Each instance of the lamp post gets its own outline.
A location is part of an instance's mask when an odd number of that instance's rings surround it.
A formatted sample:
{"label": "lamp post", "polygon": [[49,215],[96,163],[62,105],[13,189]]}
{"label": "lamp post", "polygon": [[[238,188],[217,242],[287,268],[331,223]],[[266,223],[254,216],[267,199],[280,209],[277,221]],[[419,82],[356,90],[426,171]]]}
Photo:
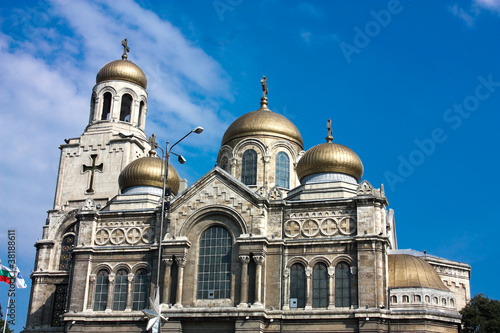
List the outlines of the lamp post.
{"label": "lamp post", "polygon": [[[160,227],[160,233],[158,245],[158,255],[157,272],[157,276],[155,292],[155,303],[158,304],[158,308],[156,310],[158,315],[157,320],[159,321],[161,317],[161,308],[159,305],[159,288],[160,278],[161,260],[162,252],[161,247],[163,236],[163,228],[165,217],[166,189],[166,185],[168,178],[170,158],[170,154],[177,155],[179,163],[183,164],[186,162],[185,158],[181,155],[172,152],[172,150],[176,145],[182,141],[188,136],[193,133],[199,134],[203,132],[203,128],[199,126],[185,135],[179,140],[169,147],[169,141],[166,142],[165,159],[165,172],[164,170],[162,197]],[[160,332],[160,324],[158,321],[158,332]]]}

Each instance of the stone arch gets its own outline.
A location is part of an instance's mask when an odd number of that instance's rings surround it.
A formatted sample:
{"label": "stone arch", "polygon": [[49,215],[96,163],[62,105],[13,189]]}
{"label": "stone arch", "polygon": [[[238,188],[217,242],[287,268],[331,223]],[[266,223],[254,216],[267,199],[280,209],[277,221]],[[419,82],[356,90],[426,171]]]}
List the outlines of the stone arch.
{"label": "stone arch", "polygon": [[104,263],[99,263],[91,270],[92,274],[96,274],[100,271],[104,269],[105,270],[110,274],[113,273],[113,269],[110,264]]}
{"label": "stone arch", "polygon": [[129,271],[135,275],[140,269],[144,269],[150,274],[152,270],[150,264],[146,262],[139,262],[132,266],[131,270]]}
{"label": "stone arch", "polygon": [[248,228],[242,216],[234,209],[230,207],[219,205],[210,205],[197,210],[190,216],[186,220],[179,230],[179,236],[188,236],[191,229],[201,220],[209,216],[214,215],[221,215],[226,216],[233,221],[236,228],[230,229],[230,231],[236,239],[240,234],[244,234],[248,233]]}
{"label": "stone arch", "polygon": [[125,263],[119,263],[113,267],[112,273],[116,274],[120,269],[124,269],[128,272],[126,273],[130,273],[132,270],[129,264]]}
{"label": "stone arch", "polygon": [[258,139],[254,138],[246,138],[238,143],[234,148],[233,151],[234,157],[241,159],[243,154],[246,149],[246,147],[251,145],[255,146],[259,149],[258,154],[259,152],[261,156],[264,156],[267,152],[267,147],[264,142]]}
{"label": "stone arch", "polygon": [[331,266],[331,260],[324,256],[316,256],[309,261],[309,267],[312,268],[318,263],[322,263],[326,265],[327,267],[327,268]]}
{"label": "stone arch", "polygon": [[305,269],[306,268],[309,267],[309,263],[305,258],[301,257],[293,257],[289,259],[286,265],[286,268],[289,269],[295,264],[298,263],[303,265]]}
{"label": "stone arch", "polygon": [[331,267],[335,267],[338,263],[343,262],[344,262],[348,263],[351,269],[354,267],[356,267],[355,262],[352,258],[346,255],[340,255],[336,257],[331,261]]}

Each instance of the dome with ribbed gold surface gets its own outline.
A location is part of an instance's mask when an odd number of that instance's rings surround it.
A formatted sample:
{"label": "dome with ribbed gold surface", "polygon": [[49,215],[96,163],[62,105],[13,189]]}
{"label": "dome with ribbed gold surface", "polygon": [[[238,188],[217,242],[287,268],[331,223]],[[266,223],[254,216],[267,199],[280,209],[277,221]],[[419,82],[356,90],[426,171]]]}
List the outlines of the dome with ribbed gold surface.
{"label": "dome with ribbed gold surface", "polygon": [[[163,188],[163,176],[164,161],[158,157],[154,156],[149,156],[140,158],[132,162],[125,167],[120,174],[119,179],[119,186],[122,193],[127,189],[134,187],[153,187],[161,189]],[[172,193],[177,194],[179,190],[180,180],[179,176],[175,169],[169,164],[168,177],[166,187],[171,189]]]}
{"label": "dome with ribbed gold surface", "polygon": [[428,262],[421,258],[406,254],[390,254],[388,257],[389,288],[407,288],[414,287],[429,288],[450,291],[444,284],[437,272]]}
{"label": "dome with ribbed gold surface", "polygon": [[128,60],[124,59],[112,61],[101,68],[96,77],[96,84],[106,81],[115,80],[119,80],[126,81],[137,84],[145,89],[147,88],[147,80],[146,76],[139,66]]}
{"label": "dome with ribbed gold surface", "polygon": [[329,126],[329,135],[326,143],[320,144],[309,149],[298,162],[296,170],[300,181],[301,181],[308,176],[318,174],[339,173],[354,177],[358,183],[363,175],[363,165],[357,154],[349,148],[341,144],[333,143],[333,138],[331,135],[331,130]]}
{"label": "dome with ribbed gold surface", "polygon": [[227,144],[234,147],[238,142],[245,138],[252,137],[268,137],[290,141],[298,145],[303,149],[303,139],[297,127],[289,120],[285,117],[268,109],[267,104],[267,97],[263,97],[261,103],[261,109],[247,113],[236,119],[227,129],[223,137],[221,146]]}

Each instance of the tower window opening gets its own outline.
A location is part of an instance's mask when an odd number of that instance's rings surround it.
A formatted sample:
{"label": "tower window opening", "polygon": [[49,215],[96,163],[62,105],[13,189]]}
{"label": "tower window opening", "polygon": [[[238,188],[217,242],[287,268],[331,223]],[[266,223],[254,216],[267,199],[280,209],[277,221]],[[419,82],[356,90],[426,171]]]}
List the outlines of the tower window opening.
{"label": "tower window opening", "polygon": [[122,97],[121,107],[120,112],[120,121],[130,122],[130,118],[132,105],[133,97],[129,94],[124,94]]}
{"label": "tower window opening", "polygon": [[141,101],[140,104],[139,109],[138,122],[137,120],[138,126],[139,127],[143,126],[142,125],[142,121],[143,111],[145,105],[144,101]]}
{"label": "tower window opening", "polygon": [[257,167],[257,155],[256,151],[252,149],[249,149],[244,152],[242,159],[242,173],[241,177],[242,181],[245,185],[256,185]]}
{"label": "tower window opening", "polygon": [[276,161],[276,186],[284,188],[289,188],[289,159],[288,155],[284,152],[280,152],[277,154]]}
{"label": "tower window opening", "polygon": [[112,97],[110,92],[106,92],[103,96],[103,105],[101,117],[101,120],[108,120],[110,119],[111,109],[111,99]]}
{"label": "tower window opening", "polygon": [[291,266],[290,273],[290,308],[305,308],[305,291],[306,285],[305,280],[305,269],[302,264],[296,263]]}
{"label": "tower window opening", "polygon": [[221,168],[226,171],[229,172],[229,161],[227,157],[225,155],[221,160],[220,164],[220,168]]}
{"label": "tower window opening", "polygon": [[93,93],[91,98],[90,111],[90,117],[89,121],[92,122],[94,120],[95,108],[96,101],[96,97],[95,93]]}

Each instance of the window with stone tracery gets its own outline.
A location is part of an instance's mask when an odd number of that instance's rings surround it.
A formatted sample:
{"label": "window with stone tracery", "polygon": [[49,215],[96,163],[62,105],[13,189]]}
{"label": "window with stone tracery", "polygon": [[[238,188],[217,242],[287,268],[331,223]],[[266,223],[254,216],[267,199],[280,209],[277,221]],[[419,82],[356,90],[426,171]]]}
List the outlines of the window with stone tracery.
{"label": "window with stone tracery", "polygon": [[305,292],[306,286],[305,279],[306,281],[305,274],[305,269],[302,264],[296,263],[291,266],[290,271],[290,308],[305,308]]}
{"label": "window with stone tracery", "polygon": [[[61,250],[59,264],[59,270],[66,271],[70,271],[72,260],[72,254],[75,242],[75,236],[74,234],[70,234],[65,236],[64,235],[61,245]],[[69,229],[74,232],[74,225],[73,227]]]}
{"label": "window with stone tracery", "polygon": [[94,302],[93,311],[103,311],[106,309],[109,284],[109,273],[105,270],[100,270],[96,277],[95,283]]}
{"label": "window with stone tracery", "polygon": [[226,299],[230,298],[231,286],[231,266],[232,244],[232,238],[228,230],[220,226],[214,226],[207,229],[202,235],[200,240],[199,249],[197,295],[197,299]]}
{"label": "window with stone tracery", "polygon": [[257,155],[256,151],[252,149],[248,149],[243,153],[242,160],[242,170],[241,179],[244,184],[249,185],[256,185],[257,169]]}
{"label": "window with stone tracery", "polygon": [[279,152],[276,157],[276,178],[275,180],[276,186],[289,189],[289,159],[288,155],[284,152]]}
{"label": "window with stone tracery", "polygon": [[146,269],[139,269],[135,274],[134,278],[133,301],[132,310],[142,310],[147,308],[148,292],[149,288],[148,287],[148,277]]}
{"label": "window with stone tracery", "polygon": [[113,302],[113,310],[117,311],[121,311],[125,310],[127,301],[128,289],[128,272],[124,269],[120,269],[117,273],[115,277],[114,287]]}
{"label": "window with stone tracery", "polygon": [[329,279],[328,275],[327,266],[323,263],[317,263],[313,269],[313,308],[324,308],[328,307],[328,296],[329,292],[328,287],[328,279]]}
{"label": "window with stone tracery", "polygon": [[345,262],[341,262],[336,265],[335,270],[335,307],[351,307],[351,285],[350,266]]}

